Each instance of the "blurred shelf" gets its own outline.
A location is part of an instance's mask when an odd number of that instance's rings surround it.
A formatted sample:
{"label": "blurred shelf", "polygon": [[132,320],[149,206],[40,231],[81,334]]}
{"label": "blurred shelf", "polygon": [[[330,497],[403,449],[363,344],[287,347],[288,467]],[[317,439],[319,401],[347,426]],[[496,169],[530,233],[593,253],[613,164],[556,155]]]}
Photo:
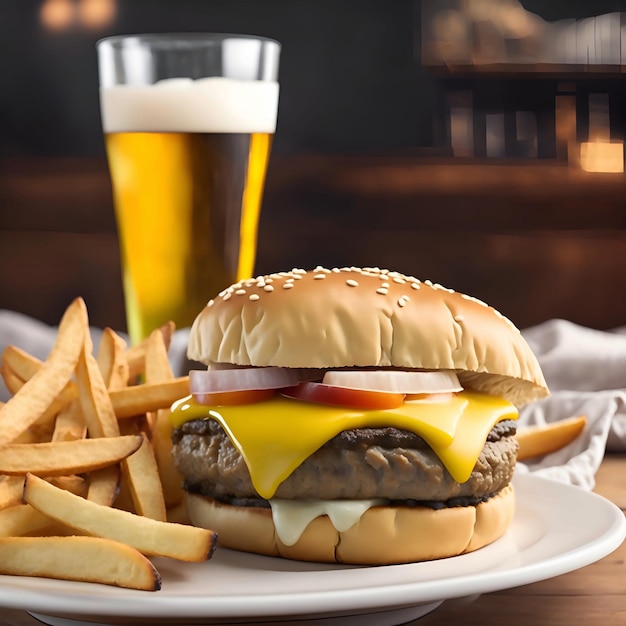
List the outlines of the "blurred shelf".
{"label": "blurred shelf", "polygon": [[593,64],[571,63],[536,63],[528,62],[516,63],[486,62],[473,64],[469,63],[452,63],[448,64],[433,62],[423,63],[423,67],[430,72],[440,77],[445,76],[466,77],[521,78],[552,78],[565,81],[579,79],[606,78],[621,78],[626,72],[626,65],[620,64]]}

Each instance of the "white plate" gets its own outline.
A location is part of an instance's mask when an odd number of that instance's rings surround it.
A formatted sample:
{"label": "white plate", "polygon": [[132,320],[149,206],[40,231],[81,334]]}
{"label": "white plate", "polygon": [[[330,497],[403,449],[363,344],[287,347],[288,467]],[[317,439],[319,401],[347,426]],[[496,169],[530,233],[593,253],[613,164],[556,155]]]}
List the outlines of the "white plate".
{"label": "white plate", "polygon": [[576,488],[527,475],[519,475],[515,480],[518,505],[513,525],[502,539],[474,553],[433,562],[379,567],[351,567],[304,563],[245,554],[223,549],[217,551],[212,561],[200,564],[186,564],[164,559],[154,560],[163,577],[163,590],[154,593],[125,590],[107,586],[42,579],[0,576],[0,607],[27,610],[46,624],[77,626],[86,621],[111,624],[160,623],[193,624],[282,622],[296,624],[315,619],[324,624],[374,624],[381,626],[404,623],[432,611],[444,600],[475,595],[534,582],[568,572],[600,559],[618,548],[626,535],[626,521],[620,509],[602,497]]}

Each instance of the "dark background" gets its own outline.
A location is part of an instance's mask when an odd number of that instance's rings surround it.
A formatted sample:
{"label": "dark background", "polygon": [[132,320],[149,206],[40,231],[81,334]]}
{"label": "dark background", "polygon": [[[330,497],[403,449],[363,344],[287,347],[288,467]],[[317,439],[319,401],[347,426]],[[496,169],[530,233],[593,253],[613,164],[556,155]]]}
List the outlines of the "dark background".
{"label": "dark background", "polygon": [[[602,329],[626,323],[626,218],[623,175],[574,175],[558,164],[460,163],[438,157],[432,146],[439,78],[419,65],[420,3],[413,0],[118,0],[115,20],[105,29],[88,29],[76,24],[59,31],[46,30],[38,20],[43,0],[0,0],[0,250],[0,304],[55,324],[69,301],[79,294],[86,298],[93,324],[124,328],[117,241],[99,118],[95,41],[107,35],[144,32],[205,31],[252,33],[273,37],[282,42],[279,119],[263,208],[257,271],[263,272],[300,266],[347,264],[385,266],[439,282],[489,301],[523,327],[557,316]],[[626,9],[626,0],[525,0],[523,6],[549,20],[586,17]]]}
{"label": "dark background", "polygon": [[[104,156],[99,117],[95,42],[101,37],[117,34],[149,32],[237,32],[263,35],[278,39],[283,45],[280,73],[281,90],[280,113],[274,148],[276,154],[399,150],[432,144],[433,78],[419,66],[419,0],[117,0],[117,15],[109,27],[93,30],[75,26],[55,32],[44,29],[38,18],[42,0],[0,0],[0,75],[4,78],[0,95],[0,156]],[[524,7],[546,19],[579,18],[626,9],[626,0],[524,0]]]}

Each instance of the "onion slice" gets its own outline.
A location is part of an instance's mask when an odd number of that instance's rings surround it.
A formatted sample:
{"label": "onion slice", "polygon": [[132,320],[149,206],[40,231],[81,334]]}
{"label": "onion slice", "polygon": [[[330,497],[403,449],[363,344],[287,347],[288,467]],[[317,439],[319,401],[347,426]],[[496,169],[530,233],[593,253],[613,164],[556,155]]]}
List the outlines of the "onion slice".
{"label": "onion slice", "polygon": [[427,372],[419,371],[389,370],[332,370],[325,373],[323,383],[339,387],[363,390],[408,394],[426,394],[449,393],[463,391],[457,376],[453,371],[431,371]]}
{"label": "onion slice", "polygon": [[190,390],[193,395],[200,395],[219,392],[228,392],[248,390],[262,390],[277,389],[295,385],[306,377],[301,370],[281,367],[247,367],[243,368],[200,370],[193,370],[189,372]]}

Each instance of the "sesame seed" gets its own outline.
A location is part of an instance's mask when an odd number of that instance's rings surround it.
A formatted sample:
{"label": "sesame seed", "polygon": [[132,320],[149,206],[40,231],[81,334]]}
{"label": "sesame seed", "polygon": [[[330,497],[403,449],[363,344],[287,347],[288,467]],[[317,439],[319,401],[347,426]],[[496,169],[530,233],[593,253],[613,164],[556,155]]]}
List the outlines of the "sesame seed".
{"label": "sesame seed", "polygon": [[263,286],[264,291],[269,292],[275,291],[273,286],[268,284]]}
{"label": "sesame seed", "polygon": [[229,292],[226,290],[227,289],[223,290],[218,294],[219,297],[223,297]]}
{"label": "sesame seed", "polygon": [[382,288],[388,289],[390,285],[388,282],[383,282],[381,285]]}
{"label": "sesame seed", "polygon": [[346,284],[351,287],[357,287],[359,283],[355,280],[351,279],[347,279],[349,280],[346,280]]}
{"label": "sesame seed", "polygon": [[483,301],[479,299],[472,296],[469,296],[465,294],[461,294],[461,297],[466,300],[474,302],[482,306],[487,307],[489,306]]}
{"label": "sesame seed", "polygon": [[419,283],[413,282],[415,283],[411,283],[411,287],[416,290],[420,288],[420,287]]}
{"label": "sesame seed", "polygon": [[326,275],[327,274],[315,274],[313,278],[316,280],[323,279],[325,279]]}
{"label": "sesame seed", "polygon": [[255,294],[250,294],[249,299],[251,301],[256,301],[260,299],[260,298],[259,294],[253,293]]}
{"label": "sesame seed", "polygon": [[393,280],[393,282],[400,284],[405,284],[406,282],[406,280],[402,278],[398,277],[394,277]]}
{"label": "sesame seed", "polygon": [[400,300],[403,300],[407,302],[410,301],[410,297],[408,295],[404,294],[400,297]]}
{"label": "sesame seed", "polygon": [[232,296],[232,292],[228,292],[223,296],[223,300],[225,301],[229,300]]}
{"label": "sesame seed", "polygon": [[376,293],[383,295],[387,295],[388,293],[388,289],[384,288],[381,287],[376,290]]}
{"label": "sesame seed", "polygon": [[242,288],[235,291],[235,294],[238,295],[244,295],[246,294],[246,290]]}
{"label": "sesame seed", "polygon": [[293,288],[294,284],[295,283],[287,283],[287,282],[283,284],[283,289],[288,289]]}
{"label": "sesame seed", "polygon": [[207,307],[212,307],[214,304],[214,300],[212,299],[207,303]]}
{"label": "sesame seed", "polygon": [[407,301],[401,298],[397,301],[397,303],[400,307],[404,307],[406,305]]}

